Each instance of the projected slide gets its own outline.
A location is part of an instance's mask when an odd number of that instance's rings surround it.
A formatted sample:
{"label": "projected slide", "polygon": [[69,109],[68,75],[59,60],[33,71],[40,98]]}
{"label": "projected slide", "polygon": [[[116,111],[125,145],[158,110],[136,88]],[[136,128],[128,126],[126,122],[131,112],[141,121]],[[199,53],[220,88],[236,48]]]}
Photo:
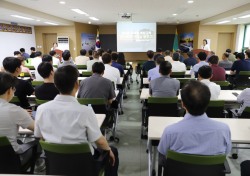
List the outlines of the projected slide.
{"label": "projected slide", "polygon": [[156,49],[156,23],[140,23],[122,22],[118,22],[117,25],[117,51],[120,52],[146,52],[147,50],[151,50],[155,51]]}

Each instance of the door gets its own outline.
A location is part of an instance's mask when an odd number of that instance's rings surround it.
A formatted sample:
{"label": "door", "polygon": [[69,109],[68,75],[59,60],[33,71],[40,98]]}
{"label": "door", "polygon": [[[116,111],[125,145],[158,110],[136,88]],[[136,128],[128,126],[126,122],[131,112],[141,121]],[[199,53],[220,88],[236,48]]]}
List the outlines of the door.
{"label": "door", "polygon": [[56,43],[57,41],[57,34],[55,33],[44,33],[43,36],[44,49],[44,53],[42,54],[49,54],[49,51],[50,53],[52,46],[53,48],[53,43]]}
{"label": "door", "polygon": [[216,55],[218,55],[218,56],[221,61],[222,55],[226,50],[227,49],[234,49],[231,47],[233,47],[232,43],[233,39],[233,33],[219,33],[218,36],[217,52]]}

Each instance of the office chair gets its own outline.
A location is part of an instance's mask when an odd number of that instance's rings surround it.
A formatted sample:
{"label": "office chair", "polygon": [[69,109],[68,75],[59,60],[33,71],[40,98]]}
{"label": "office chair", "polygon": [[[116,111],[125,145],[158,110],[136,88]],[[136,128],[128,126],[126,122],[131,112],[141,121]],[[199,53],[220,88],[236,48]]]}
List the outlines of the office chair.
{"label": "office chair", "polygon": [[[91,153],[88,143],[78,144],[61,144],[49,143],[44,141],[40,141],[41,146],[45,153],[46,174],[49,175],[83,175],[96,176],[100,176],[104,173],[104,168],[102,168],[98,173],[98,169],[95,161],[94,158]],[[108,151],[106,157],[105,156],[103,160],[104,162],[104,167],[108,161],[107,156],[108,158]]]}
{"label": "office chair", "polygon": [[238,75],[236,77],[234,81],[235,85],[233,86],[237,89],[244,90],[242,89],[249,88],[250,86],[250,78],[249,80],[250,75],[250,71],[240,71]]}
{"label": "office chair", "polygon": [[206,111],[207,116],[213,118],[220,118],[227,117],[227,113],[228,114],[226,110],[224,110],[224,106],[225,102],[224,100],[210,100],[209,104]]}
{"label": "office chair", "polygon": [[231,84],[227,81],[210,81],[215,83],[219,85],[220,85],[222,91],[223,90],[230,90],[231,88]]}
{"label": "office chair", "polygon": [[87,65],[76,65],[77,67],[77,69],[87,69]]}
{"label": "office chair", "polygon": [[170,75],[171,78],[185,78],[185,71],[181,72],[172,72]]}
{"label": "office chair", "polygon": [[[166,176],[225,176],[225,174],[229,174],[232,172],[231,171],[226,159],[226,155],[199,155],[187,154],[179,153],[169,150],[167,156],[166,165],[164,166],[164,170],[163,175]],[[161,174],[158,171],[158,175]]]}
{"label": "office chair", "polygon": [[148,117],[151,116],[161,116],[178,117],[179,115],[178,101],[178,97],[149,97],[148,100],[146,107],[143,107],[142,114],[142,118],[141,137],[143,139],[145,139],[147,135],[146,134],[147,129],[148,125]]}
{"label": "office chair", "polygon": [[35,87],[43,84],[45,82],[43,81],[32,81],[31,83],[33,87]]}
{"label": "office chair", "polygon": [[[35,162],[38,156],[37,155],[37,145],[33,145],[27,146],[27,148],[21,153],[17,154],[14,150],[7,137],[3,136],[0,136],[0,173],[9,174],[33,174],[34,172]],[[32,152],[32,156],[30,160],[23,166],[21,166],[21,162],[20,159],[19,154],[25,153],[29,148],[33,148]],[[28,170],[29,168],[29,172]]]}
{"label": "office chair", "polygon": [[196,78],[175,78],[180,81],[180,89],[182,89],[182,88],[188,81],[192,80],[196,80]]}

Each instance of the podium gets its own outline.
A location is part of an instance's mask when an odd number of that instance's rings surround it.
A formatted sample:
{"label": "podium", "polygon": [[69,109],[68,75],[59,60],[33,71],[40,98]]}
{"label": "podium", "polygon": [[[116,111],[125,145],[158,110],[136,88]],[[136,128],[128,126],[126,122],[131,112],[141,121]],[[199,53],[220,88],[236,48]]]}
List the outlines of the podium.
{"label": "podium", "polygon": [[63,51],[59,49],[55,49],[54,51],[55,51],[57,55],[59,60],[60,60],[61,63],[62,61],[62,55]]}
{"label": "podium", "polygon": [[192,51],[195,57],[196,56],[197,56],[198,53],[203,52],[205,52],[208,56],[210,53],[211,52],[206,50],[200,49],[196,49],[192,50]]}

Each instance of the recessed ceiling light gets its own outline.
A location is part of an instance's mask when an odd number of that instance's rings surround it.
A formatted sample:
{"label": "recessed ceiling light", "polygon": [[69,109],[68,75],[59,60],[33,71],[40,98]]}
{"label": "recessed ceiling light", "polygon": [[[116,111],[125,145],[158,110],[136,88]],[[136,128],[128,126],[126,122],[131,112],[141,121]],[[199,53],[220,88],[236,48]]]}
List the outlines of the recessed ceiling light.
{"label": "recessed ceiling light", "polygon": [[41,20],[37,19],[39,20],[35,20],[39,22]]}
{"label": "recessed ceiling light", "polygon": [[218,22],[215,24],[222,24],[230,22],[229,20],[225,20],[225,21]]}
{"label": "recessed ceiling light", "polygon": [[177,14],[172,14],[173,16],[177,16]]}
{"label": "recessed ceiling light", "polygon": [[85,16],[89,17],[88,16],[90,15],[86,13]]}
{"label": "recessed ceiling light", "polygon": [[18,15],[11,15],[12,17],[19,18],[27,20],[35,20],[31,18]]}
{"label": "recessed ceiling light", "polygon": [[46,24],[54,25],[58,25],[58,24],[50,22],[43,22]]}
{"label": "recessed ceiling light", "polygon": [[99,21],[100,20],[94,17],[90,17],[88,18],[95,21]]}
{"label": "recessed ceiling light", "polygon": [[88,24],[91,24],[91,21],[89,21]]}
{"label": "recessed ceiling light", "polygon": [[66,4],[66,2],[62,1],[58,2],[61,4]]}
{"label": "recessed ceiling light", "polygon": [[247,15],[239,17],[240,18],[249,18],[250,17],[250,13],[249,15]]}
{"label": "recessed ceiling light", "polygon": [[88,14],[84,12],[79,9],[70,9],[73,11],[80,14],[85,14],[83,15]]}
{"label": "recessed ceiling light", "polygon": [[237,20],[237,18],[233,18],[233,20]]}
{"label": "recessed ceiling light", "polygon": [[186,2],[190,3],[188,4],[194,3],[194,1],[190,0]]}

